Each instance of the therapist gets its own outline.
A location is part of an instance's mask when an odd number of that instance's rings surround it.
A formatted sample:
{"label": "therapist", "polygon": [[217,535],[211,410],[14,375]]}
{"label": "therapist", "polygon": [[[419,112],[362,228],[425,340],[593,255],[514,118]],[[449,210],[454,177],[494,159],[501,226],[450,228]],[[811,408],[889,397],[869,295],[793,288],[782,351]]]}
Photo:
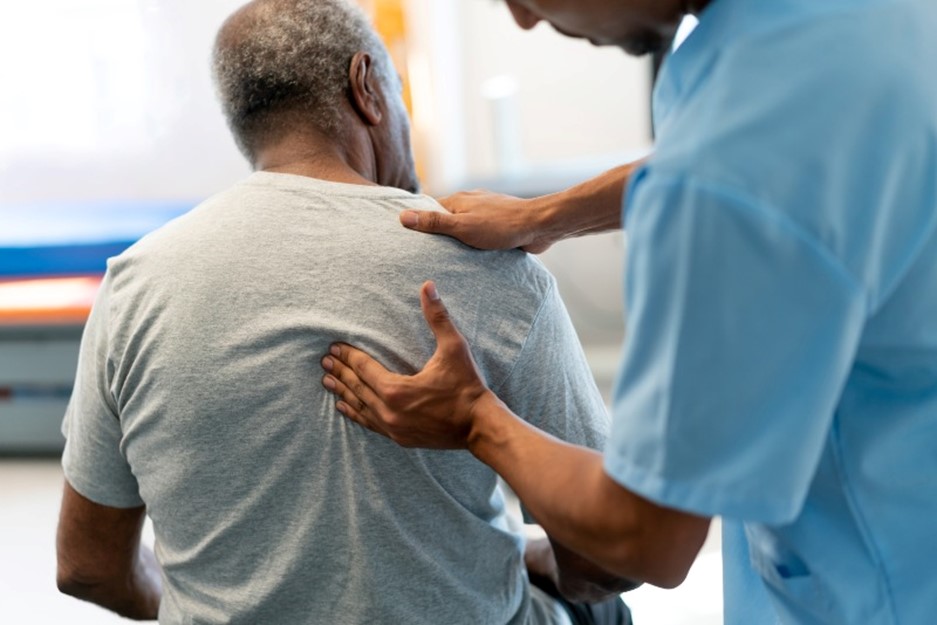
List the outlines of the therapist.
{"label": "therapist", "polygon": [[424,314],[439,346],[424,370],[410,377],[391,373],[362,352],[340,343],[323,360],[325,385],[339,395],[338,410],[355,421],[406,446],[466,448],[504,477],[551,536],[617,574],[669,587],[682,582],[702,543],[712,516],[724,520],[726,622],[741,624],[926,624],[937,618],[937,233],[937,6],[930,0],[714,0],[693,5],[683,0],[518,0],[507,4],[522,28],[546,19],[563,33],[645,54],[666,42],[685,12],[697,12],[701,23],[663,66],[653,102],[657,150],[645,164],[621,168],[564,193],[528,201],[482,194],[449,198],[450,215],[406,212],[400,220],[413,229],[451,234],[479,247],[519,246],[539,252],[562,238],[621,225],[620,200],[629,237],[626,282],[629,333],[614,394],[612,436],[604,455],[558,442],[511,413],[479,375],[463,338],[431,282],[421,292]]}

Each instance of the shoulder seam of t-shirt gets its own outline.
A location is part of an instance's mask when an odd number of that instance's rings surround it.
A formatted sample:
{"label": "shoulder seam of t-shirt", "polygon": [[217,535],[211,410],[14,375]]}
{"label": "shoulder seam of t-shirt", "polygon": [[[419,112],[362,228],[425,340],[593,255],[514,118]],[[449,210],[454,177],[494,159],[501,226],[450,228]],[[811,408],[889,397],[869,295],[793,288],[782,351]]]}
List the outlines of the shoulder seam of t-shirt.
{"label": "shoulder seam of t-shirt", "polygon": [[551,277],[549,281],[549,287],[543,295],[539,306],[529,325],[522,344],[515,357],[510,369],[504,377],[492,390],[497,396],[503,387],[511,378],[518,364],[525,352],[529,339],[543,312],[549,299],[553,294],[556,289],[556,281]]}
{"label": "shoulder seam of t-shirt", "polygon": [[113,356],[114,338],[112,319],[118,318],[114,310],[115,306],[112,295],[113,281],[109,266],[101,283],[101,297],[106,299],[107,305],[105,309],[106,317],[103,321],[103,332],[106,342],[104,369],[103,373],[106,379],[107,386],[104,399],[116,419],[120,422],[120,413],[118,403],[112,392],[112,381],[108,373],[114,369],[109,365],[114,362]]}
{"label": "shoulder seam of t-shirt", "polygon": [[867,316],[871,308],[867,293],[861,281],[853,275],[837,256],[831,251],[812,233],[804,228],[782,211],[775,208],[768,203],[753,197],[741,190],[727,184],[704,179],[696,176],[666,172],[661,173],[650,171],[643,181],[646,186],[677,187],[694,187],[713,196],[719,196],[727,200],[726,207],[738,212],[748,211],[774,221],[797,239],[803,242],[831,271],[832,275],[840,279],[846,287],[859,293],[863,301],[864,311]]}

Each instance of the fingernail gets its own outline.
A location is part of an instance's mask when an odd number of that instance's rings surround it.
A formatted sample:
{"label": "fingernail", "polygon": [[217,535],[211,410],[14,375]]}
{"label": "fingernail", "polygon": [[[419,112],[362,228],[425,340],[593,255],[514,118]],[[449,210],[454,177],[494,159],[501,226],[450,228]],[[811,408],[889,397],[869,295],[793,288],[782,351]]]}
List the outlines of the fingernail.
{"label": "fingernail", "polygon": [[405,211],[400,214],[400,221],[403,226],[410,228],[415,228],[418,224],[419,219],[418,214],[412,211]]}
{"label": "fingernail", "polygon": [[330,371],[333,369],[334,363],[332,359],[328,357],[325,357],[322,361],[322,366],[325,370]]}
{"label": "fingernail", "polygon": [[437,289],[434,283],[430,283],[427,289],[427,294],[431,301],[439,301],[440,297],[438,293]]}
{"label": "fingernail", "polygon": [[327,376],[323,378],[323,384],[327,389],[331,391],[335,389],[336,385],[335,380],[331,376]]}
{"label": "fingernail", "polygon": [[334,356],[338,357],[341,355],[341,351],[339,347],[336,345],[332,345],[330,348],[330,353]]}

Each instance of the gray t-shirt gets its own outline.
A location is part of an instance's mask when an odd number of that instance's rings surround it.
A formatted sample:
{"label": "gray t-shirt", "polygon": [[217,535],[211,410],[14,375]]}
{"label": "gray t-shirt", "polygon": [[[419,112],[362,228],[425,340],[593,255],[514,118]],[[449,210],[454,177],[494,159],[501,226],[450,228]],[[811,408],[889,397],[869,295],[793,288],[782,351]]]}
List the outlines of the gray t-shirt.
{"label": "gray t-shirt", "polygon": [[258,172],[148,236],[112,261],[85,331],[74,392],[63,426],[68,441],[63,462],[69,484],[89,499],[112,507],[146,506],[156,535],[156,553],[165,573],[161,623],[514,624],[538,622],[522,561],[523,538],[508,530],[496,474],[465,451],[408,450],[341,417],[321,385],[320,360],[332,341],[344,340],[360,346],[393,370],[407,374],[421,369],[436,347],[419,309],[419,284],[433,278],[492,389],[518,414],[561,439],[598,448],[604,444],[609,420],[552,277],[537,260],[520,252],[478,252],[447,238],[410,232],[399,226],[398,215],[403,208],[438,209],[434,200],[395,189],[334,183],[297,176]]}

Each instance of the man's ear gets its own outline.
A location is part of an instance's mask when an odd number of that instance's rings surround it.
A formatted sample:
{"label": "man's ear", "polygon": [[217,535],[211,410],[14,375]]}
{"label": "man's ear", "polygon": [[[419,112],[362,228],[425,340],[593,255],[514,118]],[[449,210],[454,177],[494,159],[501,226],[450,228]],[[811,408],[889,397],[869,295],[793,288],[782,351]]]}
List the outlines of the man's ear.
{"label": "man's ear", "polygon": [[350,63],[349,74],[350,101],[356,112],[367,125],[374,126],[380,124],[383,116],[382,112],[383,96],[375,70],[373,60],[368,53],[360,51],[355,54]]}

